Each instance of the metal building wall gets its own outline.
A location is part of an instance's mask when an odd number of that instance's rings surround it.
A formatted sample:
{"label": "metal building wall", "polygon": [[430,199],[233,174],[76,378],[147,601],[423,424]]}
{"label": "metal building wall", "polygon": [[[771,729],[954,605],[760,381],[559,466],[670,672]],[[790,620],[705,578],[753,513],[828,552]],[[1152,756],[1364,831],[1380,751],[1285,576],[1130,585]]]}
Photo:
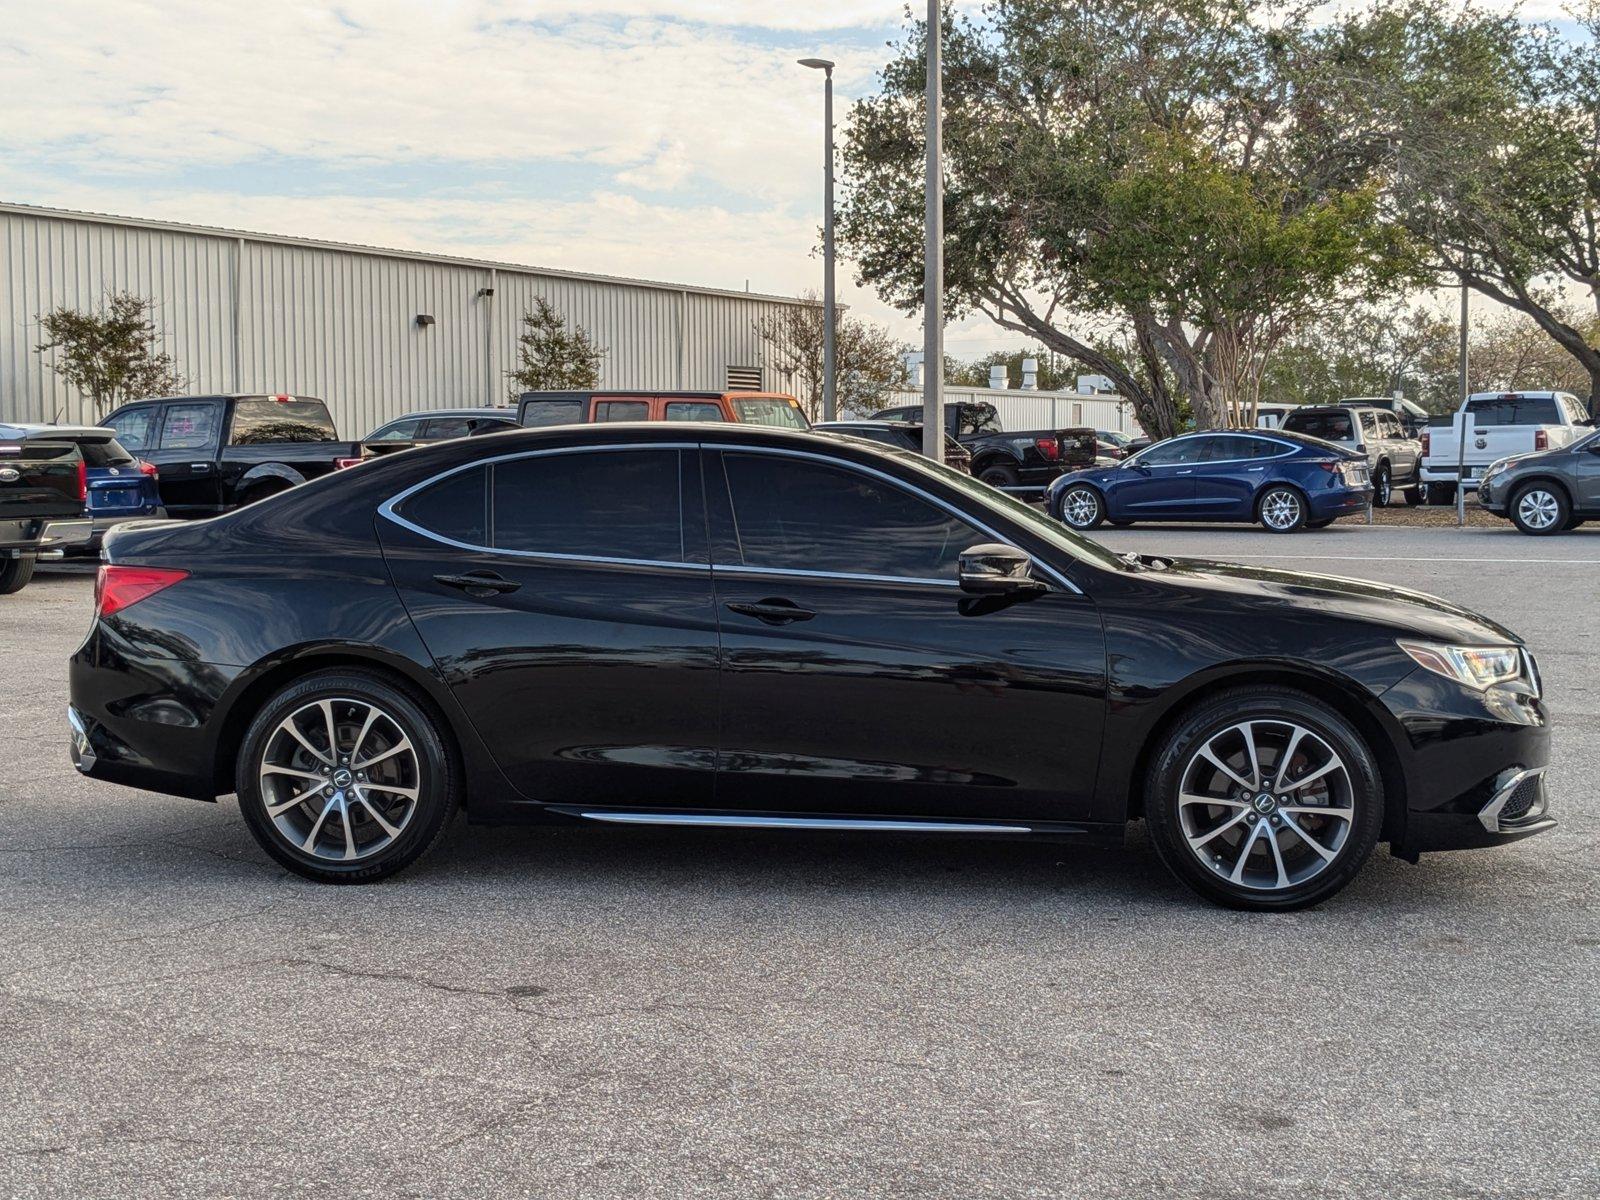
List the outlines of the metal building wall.
{"label": "metal building wall", "polygon": [[[946,385],[943,392],[946,402],[988,402],[994,405],[1002,428],[1006,430],[1055,429],[1080,426],[1138,434],[1142,432],[1129,402],[1119,397],[1100,394],[977,388]],[[906,390],[896,393],[895,405],[920,404],[923,399],[921,391]]]}
{"label": "metal building wall", "polygon": [[[722,389],[728,366],[761,366],[765,388],[790,391],[795,380],[776,371],[755,328],[760,317],[801,301],[302,241],[292,239],[0,205],[0,420],[91,421],[90,403],[64,384],[34,348],[41,339],[37,316],[60,306],[93,310],[112,292],[126,290],[154,299],[161,340],[193,392],[278,391],[320,396],[329,402],[342,433],[353,438],[408,410],[505,402],[523,313],[537,296],[547,298],[607,350],[600,379],[604,387]],[[415,323],[423,313],[435,321],[424,328]]]}

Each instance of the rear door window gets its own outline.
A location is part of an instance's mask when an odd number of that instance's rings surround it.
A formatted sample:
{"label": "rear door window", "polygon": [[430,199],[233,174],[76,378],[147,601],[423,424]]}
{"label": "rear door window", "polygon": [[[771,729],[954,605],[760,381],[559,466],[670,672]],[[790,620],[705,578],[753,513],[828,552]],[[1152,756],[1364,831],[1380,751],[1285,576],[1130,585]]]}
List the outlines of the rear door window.
{"label": "rear door window", "polygon": [[154,447],[154,424],[158,409],[154,406],[143,406],[124,410],[103,423],[117,432],[117,440],[128,450],[136,452]]}
{"label": "rear door window", "polygon": [[306,443],[329,442],[337,440],[335,425],[326,405],[321,400],[266,397],[248,397],[235,400],[230,445],[238,446],[281,443]]}
{"label": "rear door window", "polygon": [[647,421],[649,414],[649,402],[645,400],[599,400],[594,403],[594,422]]}
{"label": "rear door window", "polygon": [[177,403],[167,405],[162,419],[159,444],[160,450],[197,450],[213,448],[217,444],[221,405],[213,403]]}
{"label": "rear door window", "polygon": [[488,468],[480,466],[449,475],[422,489],[397,505],[395,511],[398,516],[435,536],[468,547],[486,547],[489,541],[488,490]]}
{"label": "rear door window", "polygon": [[494,463],[492,477],[493,548],[580,557],[681,563],[690,560],[684,525],[682,496],[692,481],[686,480],[682,452],[670,449],[637,449],[538,455]]}
{"label": "rear door window", "polygon": [[847,467],[774,455],[726,452],[721,457],[731,508],[731,530],[725,531],[718,551],[733,558],[730,564],[810,573],[860,575],[898,578],[955,580],[960,552],[972,545],[995,540],[950,512],[890,482]]}
{"label": "rear door window", "polygon": [[475,421],[467,417],[431,418],[426,424],[423,436],[429,441],[446,440],[467,436],[476,425]]}
{"label": "rear door window", "polygon": [[670,421],[706,421],[715,422],[726,420],[720,405],[713,402],[701,401],[672,401],[665,405],[665,420]]}

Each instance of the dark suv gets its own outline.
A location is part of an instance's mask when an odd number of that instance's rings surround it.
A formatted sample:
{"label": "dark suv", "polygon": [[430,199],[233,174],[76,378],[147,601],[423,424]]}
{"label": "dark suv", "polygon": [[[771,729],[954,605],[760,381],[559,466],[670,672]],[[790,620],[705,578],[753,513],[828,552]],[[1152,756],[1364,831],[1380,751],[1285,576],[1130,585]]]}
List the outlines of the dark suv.
{"label": "dark suv", "polygon": [[1600,433],[1593,433],[1579,441],[1557,449],[1509,457],[1492,464],[1485,473],[1478,490],[1479,503],[1490,512],[1509,518],[1524,534],[1545,535],[1575,529],[1589,519],[1600,519]]}

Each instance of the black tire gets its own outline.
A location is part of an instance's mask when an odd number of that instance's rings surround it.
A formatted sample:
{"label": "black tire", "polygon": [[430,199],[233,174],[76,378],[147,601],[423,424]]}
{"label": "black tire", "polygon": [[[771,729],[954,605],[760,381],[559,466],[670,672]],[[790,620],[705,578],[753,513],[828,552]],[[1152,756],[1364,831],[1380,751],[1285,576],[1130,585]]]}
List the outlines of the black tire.
{"label": "black tire", "polygon": [[17,557],[0,558],[0,595],[9,595],[20,591],[31,581],[35,569],[37,557],[35,553],[25,553]]}
{"label": "black tire", "polygon": [[1439,506],[1453,504],[1456,497],[1456,485],[1445,483],[1429,483],[1425,485],[1426,495],[1426,504],[1433,506]]}
{"label": "black tire", "polygon": [[1270,532],[1287,534],[1297,532],[1305,527],[1308,517],[1308,503],[1303,493],[1297,488],[1284,484],[1275,484],[1265,489],[1258,500],[1256,510],[1257,520]]}
{"label": "black tire", "polygon": [[[1304,693],[1289,688],[1254,686],[1227,690],[1204,699],[1180,717],[1153,758],[1144,782],[1145,816],[1151,840],[1164,864],[1185,884],[1211,901],[1232,908],[1260,911],[1290,911],[1316,905],[1345,887],[1368,859],[1382,828],[1386,800],[1376,763],[1362,736],[1340,714]],[[1266,832],[1271,817],[1252,816],[1253,804],[1239,811],[1252,822],[1237,834],[1221,831],[1220,862],[1203,862],[1191,845],[1177,797],[1200,749],[1245,722],[1253,722],[1262,742],[1262,775],[1276,774],[1278,763],[1267,766],[1267,739],[1276,736],[1287,742],[1287,722],[1306,728],[1342,759],[1352,817],[1348,822],[1323,821],[1324,830],[1347,826],[1328,860],[1321,859],[1279,822],[1270,836],[1282,860],[1298,854],[1297,869],[1317,872],[1280,888],[1257,877],[1257,886],[1231,881],[1228,858],[1237,849],[1225,841],[1245,831]],[[1270,869],[1272,847],[1262,842],[1260,870]],[[1216,816],[1219,822],[1237,805],[1236,801]],[[1247,849],[1238,857],[1249,858],[1257,851]],[[1280,822],[1291,819],[1273,810]],[[1279,744],[1277,755],[1289,747]]]}
{"label": "black tire", "polygon": [[1403,491],[1403,495],[1407,505],[1413,507],[1425,504],[1425,487],[1420,484],[1414,484]]}
{"label": "black tire", "polygon": [[[421,857],[438,842],[461,801],[461,774],[446,726],[412,690],[381,676],[357,670],[335,669],[316,672],[279,690],[260,710],[250,724],[237,758],[235,781],[241,812],[252,834],[269,856],[295,873],[319,882],[348,884],[372,882],[394,874]],[[384,713],[385,729],[397,730],[409,740],[414,753],[415,796],[412,809],[393,836],[373,852],[348,863],[313,854],[294,843],[269,814],[260,778],[263,758],[289,715],[324,700],[334,701],[335,726],[342,745],[349,735],[339,725],[338,701],[352,702],[351,724],[358,706],[372,706]],[[286,820],[309,823],[321,797],[315,783],[304,792],[308,805],[287,811]],[[373,811],[350,805],[344,811],[357,814],[352,829]],[[338,814],[333,815],[327,831],[344,830]],[[353,797],[360,786],[353,782],[347,784]],[[394,809],[388,815],[399,822]],[[314,826],[309,841],[318,835]]]}
{"label": "black tire", "polygon": [[1546,536],[1565,531],[1571,516],[1571,505],[1563,489],[1555,485],[1536,480],[1517,489],[1510,498],[1507,511],[1513,523],[1522,533],[1534,536]]}
{"label": "black tire", "polygon": [[1000,463],[993,463],[985,466],[978,475],[980,481],[996,488],[1014,487],[1018,485],[1019,479],[1016,469],[1008,464]]}
{"label": "black tire", "polygon": [[1380,463],[1373,475],[1372,484],[1374,491],[1373,501],[1374,507],[1382,508],[1390,506],[1393,493],[1391,472],[1388,463]]}
{"label": "black tire", "polygon": [[1099,527],[1106,520],[1106,508],[1103,496],[1096,488],[1086,484],[1076,484],[1063,491],[1059,499],[1057,516],[1065,524],[1076,531],[1088,531]]}
{"label": "black tire", "polygon": [[1574,530],[1584,525],[1587,519],[1574,516],[1569,518],[1564,528],[1568,531]]}

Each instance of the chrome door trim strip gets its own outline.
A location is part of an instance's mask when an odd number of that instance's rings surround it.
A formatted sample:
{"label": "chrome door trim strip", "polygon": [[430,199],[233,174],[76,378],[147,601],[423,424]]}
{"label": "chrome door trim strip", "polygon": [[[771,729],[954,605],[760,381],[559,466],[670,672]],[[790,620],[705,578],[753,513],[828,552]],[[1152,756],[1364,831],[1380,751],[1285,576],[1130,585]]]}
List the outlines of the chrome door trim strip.
{"label": "chrome door trim strip", "polygon": [[912,577],[800,569],[755,567],[737,564],[716,563],[711,565],[714,571],[788,577],[830,579],[849,581],[929,585],[960,589],[959,580],[927,577]]}
{"label": "chrome door trim strip", "polygon": [[[873,476],[929,502],[970,524],[997,541],[1020,550],[1007,538],[959,507],[892,474],[834,455],[776,447],[704,442],[701,448],[725,452],[765,454],[814,460]],[[1030,555],[1030,559],[1053,577],[1060,586],[1076,594],[1082,594],[1081,589],[1054,567]],[[740,571],[754,569],[739,566]],[[777,569],[753,568],[764,571]],[[809,574],[823,574],[818,572],[805,572]]]}
{"label": "chrome door trim strip", "polygon": [[1022,825],[967,823],[907,820],[785,817],[652,812],[581,811],[578,815],[586,819],[609,823],[649,825],[747,828],[899,832],[998,833],[1008,834],[1032,833],[1031,827]]}

